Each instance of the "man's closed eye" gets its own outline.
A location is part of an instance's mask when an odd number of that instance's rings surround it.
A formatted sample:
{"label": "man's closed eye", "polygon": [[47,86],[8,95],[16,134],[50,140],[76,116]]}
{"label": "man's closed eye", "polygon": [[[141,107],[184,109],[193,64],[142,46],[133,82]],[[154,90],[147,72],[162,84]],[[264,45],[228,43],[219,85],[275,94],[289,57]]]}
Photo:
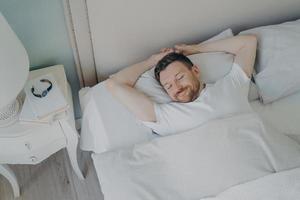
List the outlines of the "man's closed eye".
{"label": "man's closed eye", "polygon": [[170,90],[172,88],[172,84],[165,84],[164,87],[166,90]]}
{"label": "man's closed eye", "polygon": [[184,74],[182,74],[176,78],[178,79],[176,80],[182,80],[180,79],[184,78]]}

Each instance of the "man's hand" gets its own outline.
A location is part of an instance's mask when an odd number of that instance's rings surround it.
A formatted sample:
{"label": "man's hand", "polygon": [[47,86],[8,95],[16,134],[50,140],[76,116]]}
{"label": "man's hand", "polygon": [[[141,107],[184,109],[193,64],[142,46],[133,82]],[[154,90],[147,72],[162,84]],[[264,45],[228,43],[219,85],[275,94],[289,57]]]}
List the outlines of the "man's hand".
{"label": "man's hand", "polygon": [[198,45],[192,45],[182,44],[178,44],[177,46],[176,44],[174,48],[175,52],[180,53],[181,53],[186,56],[198,53],[200,52],[198,51],[196,46]]}
{"label": "man's hand", "polygon": [[160,52],[149,57],[147,61],[151,66],[155,66],[163,57],[170,53],[174,52],[174,49],[170,48],[164,48],[160,50]]}

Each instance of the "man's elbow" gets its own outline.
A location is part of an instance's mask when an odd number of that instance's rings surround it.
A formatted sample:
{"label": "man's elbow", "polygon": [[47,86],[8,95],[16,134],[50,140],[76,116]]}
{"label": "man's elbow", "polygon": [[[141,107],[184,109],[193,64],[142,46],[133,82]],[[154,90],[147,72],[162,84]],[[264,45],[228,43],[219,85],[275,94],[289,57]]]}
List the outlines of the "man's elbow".
{"label": "man's elbow", "polygon": [[112,75],[106,80],[105,81],[106,83],[105,84],[107,88],[107,89],[112,90],[118,85],[121,85],[131,87],[133,88],[135,86],[133,85],[122,80],[121,80],[115,76],[113,75]]}
{"label": "man's elbow", "polygon": [[256,49],[257,43],[257,36],[253,34],[249,34],[248,36],[247,34],[247,41],[248,45],[253,46],[255,46]]}
{"label": "man's elbow", "polygon": [[243,42],[243,44],[239,50],[241,50],[243,48],[251,46],[256,46],[257,44],[257,36],[253,34],[246,34],[248,35],[243,35],[239,36],[240,38]]}
{"label": "man's elbow", "polygon": [[116,84],[115,80],[111,79],[113,78],[108,78],[108,79],[104,81],[105,86],[107,90],[112,92],[114,89]]}

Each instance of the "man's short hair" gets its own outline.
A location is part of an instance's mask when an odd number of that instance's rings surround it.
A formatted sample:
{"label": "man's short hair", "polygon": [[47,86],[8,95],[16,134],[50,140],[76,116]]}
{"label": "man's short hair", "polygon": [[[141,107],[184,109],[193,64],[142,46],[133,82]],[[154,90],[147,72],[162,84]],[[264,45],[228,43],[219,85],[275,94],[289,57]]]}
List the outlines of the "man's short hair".
{"label": "man's short hair", "polygon": [[193,67],[193,64],[189,58],[184,55],[179,53],[173,53],[175,52],[171,53],[170,53],[163,57],[157,64],[154,70],[155,76],[155,77],[160,84],[160,72],[166,69],[168,65],[176,61],[178,61],[182,63],[187,67],[190,69]]}

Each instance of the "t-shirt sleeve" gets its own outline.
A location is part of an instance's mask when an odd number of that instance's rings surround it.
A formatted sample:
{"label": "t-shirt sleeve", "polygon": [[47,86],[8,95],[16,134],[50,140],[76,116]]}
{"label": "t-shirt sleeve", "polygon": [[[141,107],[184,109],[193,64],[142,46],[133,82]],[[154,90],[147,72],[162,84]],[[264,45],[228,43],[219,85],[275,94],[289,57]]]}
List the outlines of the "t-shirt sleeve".
{"label": "t-shirt sleeve", "polygon": [[237,63],[233,63],[232,69],[231,69],[230,73],[226,75],[223,79],[220,80],[221,84],[229,85],[230,86],[240,95],[244,96],[248,98],[248,94],[249,90],[250,80],[249,78],[244,71]]}
{"label": "t-shirt sleeve", "polygon": [[224,105],[221,109],[225,110],[224,113],[238,113],[247,112],[251,111],[251,107],[248,100],[248,96],[250,83],[251,81],[243,70],[238,64],[234,63],[230,72],[223,78],[217,81],[214,86],[214,91],[215,97],[217,97],[223,101],[226,102],[226,106]]}
{"label": "t-shirt sleeve", "polygon": [[152,129],[154,133],[161,135],[168,135],[173,134],[174,130],[172,129],[170,116],[173,116],[169,114],[172,112],[176,112],[176,109],[172,108],[173,103],[165,104],[154,103],[154,107],[156,118],[156,122],[152,122],[142,121],[143,124],[148,127]]}
{"label": "t-shirt sleeve", "polygon": [[248,84],[250,80],[249,78],[241,67],[237,63],[233,63],[232,69],[229,75],[232,79],[234,79],[237,83],[242,85],[243,84]]}

